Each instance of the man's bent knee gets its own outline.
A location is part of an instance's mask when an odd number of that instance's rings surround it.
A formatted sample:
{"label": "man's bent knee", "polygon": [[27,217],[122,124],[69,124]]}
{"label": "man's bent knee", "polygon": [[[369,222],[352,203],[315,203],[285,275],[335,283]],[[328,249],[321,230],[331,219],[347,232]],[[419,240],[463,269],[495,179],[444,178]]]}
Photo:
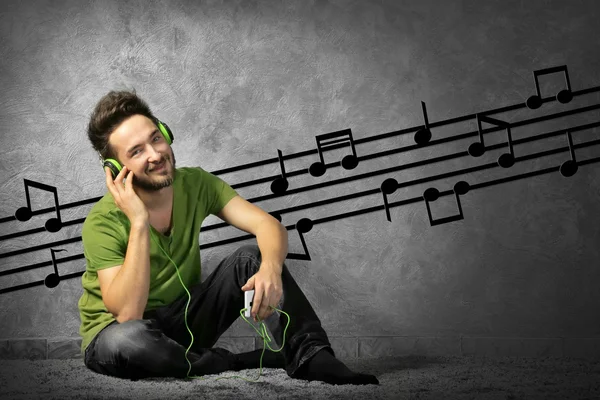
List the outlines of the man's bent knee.
{"label": "man's bent knee", "polygon": [[152,327],[152,322],[149,320],[137,319],[111,325],[106,328],[99,339],[101,341],[98,344],[102,352],[114,355],[123,353],[136,348],[139,344],[144,342],[143,338],[149,331]]}
{"label": "man's bent knee", "polygon": [[258,260],[260,260],[261,256],[260,250],[258,246],[253,244],[248,244],[240,247],[236,250],[236,252],[238,256],[243,255],[247,255],[252,257]]}

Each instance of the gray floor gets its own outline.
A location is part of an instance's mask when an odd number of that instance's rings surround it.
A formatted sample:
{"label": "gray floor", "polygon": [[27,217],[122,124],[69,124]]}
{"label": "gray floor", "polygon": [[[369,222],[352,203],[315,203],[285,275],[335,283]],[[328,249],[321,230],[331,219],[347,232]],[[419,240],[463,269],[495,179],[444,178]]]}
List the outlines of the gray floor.
{"label": "gray floor", "polygon": [[[209,376],[204,380],[148,379],[134,382],[97,374],[87,369],[81,359],[31,361],[27,360],[0,360],[0,399],[7,399],[221,399],[484,399],[600,399],[600,360],[590,360],[555,358],[518,358],[422,357],[410,356],[397,358],[344,360],[351,369],[376,374],[382,384],[365,386],[335,386],[317,382],[309,382],[291,379],[281,369],[264,369],[258,382],[251,383],[238,379],[214,380],[219,377],[233,375],[233,373]],[[237,374],[253,379],[257,377],[259,369],[241,371]]]}

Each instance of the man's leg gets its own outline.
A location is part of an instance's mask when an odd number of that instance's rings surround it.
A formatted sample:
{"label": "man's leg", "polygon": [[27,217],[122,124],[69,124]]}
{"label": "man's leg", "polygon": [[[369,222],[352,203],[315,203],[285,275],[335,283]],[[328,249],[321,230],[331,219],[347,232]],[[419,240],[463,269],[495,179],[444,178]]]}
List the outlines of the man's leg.
{"label": "man's leg", "polygon": [[[193,343],[190,351],[198,353],[213,346],[219,338],[232,324],[240,315],[240,311],[244,305],[244,293],[241,288],[251,276],[257,272],[260,264],[256,262],[255,251],[256,246],[242,246],[221,261],[217,267],[206,280],[188,288],[191,298],[190,303],[187,293],[172,303],[146,313],[149,318],[156,318],[161,328],[166,335],[184,347],[189,347],[192,339],[185,323],[185,310],[187,304],[187,324],[193,335]],[[231,354],[235,369],[258,368],[262,351],[258,350],[240,354],[234,354],[223,349],[219,350]],[[285,357],[280,353],[273,353],[267,350],[262,360],[263,367],[285,367]]]}
{"label": "man's leg", "polygon": [[[185,348],[164,334],[154,319],[130,320],[123,323],[115,322],[105,328],[95,337],[86,350],[84,362],[89,369],[102,374],[135,380],[148,377],[174,377],[183,378],[187,376],[189,365],[185,358]],[[189,352],[187,356],[192,366],[190,375],[216,374],[228,370],[236,369],[229,352],[222,349],[202,349],[199,353]]]}
{"label": "man's leg", "polygon": [[[217,267],[205,281],[187,288],[191,296],[191,301],[187,293],[172,303],[145,313],[144,317],[156,319],[160,328],[167,336],[186,349],[190,346],[192,339],[187,327],[193,334],[193,341],[190,351],[199,354],[204,354],[206,350],[217,350],[219,354],[230,358],[231,369],[236,370],[251,368],[258,368],[261,358],[262,350],[258,350],[237,354],[232,353],[227,350],[212,347],[220,337],[240,315],[240,311],[244,305],[244,292],[240,289],[253,274],[258,271],[259,264],[255,263],[253,258],[255,246],[242,246],[221,261]],[[283,368],[285,364],[284,356],[280,353],[274,353],[267,350],[262,357],[262,366],[269,368]],[[187,326],[185,314],[187,305]]]}
{"label": "man's leg", "polygon": [[[238,317],[244,305],[244,293],[240,288],[259,270],[261,259],[260,249],[255,245],[245,245],[221,261],[213,273],[203,282],[190,288],[191,299],[188,309],[188,324],[194,336],[193,350],[198,353],[203,348],[211,347]],[[350,383],[349,373],[354,377],[366,377],[359,374],[352,373],[336,359],[327,336],[321,325],[319,318],[284,264],[282,269],[283,303],[275,306],[291,315],[282,352],[285,359],[285,370],[290,377],[312,380],[323,380],[333,383]],[[168,336],[187,347],[191,341],[185,325],[183,315],[188,299],[187,295],[170,305],[158,309],[156,314]],[[279,316],[275,313],[265,321],[278,345],[281,346],[287,318],[283,313]],[[328,376],[323,379],[318,378],[322,371],[333,366],[347,375],[341,380],[332,379]],[[309,360],[315,360],[316,353],[321,368],[317,368],[315,361],[310,365]],[[277,354],[266,350],[265,357],[270,353],[273,358]],[[339,364],[331,364],[329,356]],[[371,380],[365,383],[376,383]],[[272,362],[277,363],[276,357]]]}
{"label": "man's leg", "polygon": [[[335,384],[379,384],[377,378],[372,375],[356,373],[347,368],[347,366],[337,359],[318,317],[307,299],[284,264],[282,271],[282,280],[284,295],[283,306],[278,308],[290,315],[290,321],[284,347],[286,358],[286,372],[291,377],[311,381],[315,380]],[[283,313],[278,318],[273,315],[266,319],[265,323],[271,331],[277,343],[281,345],[287,317]]]}

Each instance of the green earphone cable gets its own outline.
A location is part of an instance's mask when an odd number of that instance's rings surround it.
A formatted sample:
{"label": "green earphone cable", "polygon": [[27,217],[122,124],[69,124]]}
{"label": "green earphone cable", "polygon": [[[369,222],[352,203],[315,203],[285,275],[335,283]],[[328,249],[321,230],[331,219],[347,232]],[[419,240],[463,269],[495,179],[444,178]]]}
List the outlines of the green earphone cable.
{"label": "green earphone cable", "polygon": [[[273,352],[280,352],[285,344],[285,335],[290,322],[290,316],[284,311],[271,306],[272,309],[279,311],[287,316],[288,320],[283,333],[283,342],[280,348],[276,350],[271,348],[271,346],[267,343],[271,341],[264,323],[261,321],[262,334],[251,322],[250,323],[242,313],[247,310],[246,308],[240,309],[240,315],[258,334],[263,340],[263,350],[261,354],[259,365],[259,375],[254,381],[240,376],[221,377],[214,380],[237,378],[245,380],[249,382],[257,382],[261,376],[262,370],[262,359],[267,347]],[[190,376],[189,374],[191,370],[191,363],[188,358],[187,355],[193,343],[194,339],[193,334],[190,329],[187,322],[187,313],[189,304],[191,300],[191,295],[189,292],[182,279],[176,264],[153,236],[152,231],[149,232],[153,240],[175,267],[179,279],[188,296],[188,300],[184,312],[184,321],[187,329],[191,337],[191,341],[185,352],[185,357],[189,367],[185,378],[194,379],[206,379],[201,376]]]}

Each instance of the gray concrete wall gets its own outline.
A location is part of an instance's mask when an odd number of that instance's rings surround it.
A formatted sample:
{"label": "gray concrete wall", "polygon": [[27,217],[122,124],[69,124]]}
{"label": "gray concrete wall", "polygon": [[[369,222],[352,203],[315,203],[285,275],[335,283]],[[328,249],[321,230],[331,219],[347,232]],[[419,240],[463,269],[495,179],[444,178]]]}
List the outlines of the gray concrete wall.
{"label": "gray concrete wall", "polygon": [[[420,101],[425,101],[431,123],[525,102],[535,91],[532,71],[567,64],[573,91],[600,86],[599,27],[600,5],[595,1],[203,1],[4,1],[0,6],[0,218],[9,217],[25,204],[24,178],[56,186],[62,205],[103,195],[105,190],[103,170],[84,133],[94,103],[111,89],[135,89],[175,132],[174,150],[180,166],[198,166],[214,171],[276,157],[278,148],[286,155],[316,148],[315,135],[351,128],[356,140],[424,124]],[[391,202],[419,196],[431,185],[446,191],[459,179],[474,184],[555,166],[556,172],[477,189],[462,196],[463,220],[431,227],[423,201],[390,209],[391,223],[383,210],[316,225],[305,235],[312,261],[289,260],[287,264],[315,308],[340,355],[350,358],[396,354],[447,354],[585,356],[600,354],[599,229],[597,218],[600,183],[598,163],[582,165],[576,175],[566,179],[557,171],[569,152],[519,162],[509,169],[498,167],[399,189],[388,197]],[[2,357],[65,357],[77,354],[79,319],[77,301],[82,292],[80,278],[62,280],[56,288],[38,286],[0,294],[0,353]],[[387,177],[403,182],[495,161],[504,149],[496,149],[479,158],[467,156],[256,203],[269,211],[379,187]],[[354,171],[335,167],[319,178],[306,175],[290,178],[290,189],[376,171],[466,150],[475,137],[362,161]],[[50,248],[6,257],[19,249],[80,236],[80,223],[51,234],[45,231],[0,241],[0,272],[51,260]],[[384,204],[380,192],[360,198],[282,215],[288,226],[303,218],[316,219]],[[597,93],[576,96],[570,104],[549,103],[536,110],[522,108],[493,116],[512,123],[598,103]],[[513,129],[513,139],[598,121],[597,110]],[[355,147],[359,157],[412,144],[412,133],[360,144]],[[53,269],[49,266],[0,276],[0,290],[44,279]],[[278,162],[220,175],[232,185],[278,173]],[[252,329],[236,322],[220,343],[236,350],[255,345]],[[517,157],[567,145],[565,135],[514,146]],[[228,251],[255,240],[204,249],[201,253],[205,277]],[[432,130],[433,140],[477,130],[474,118]],[[3,235],[43,227],[51,212],[25,222],[9,221],[1,224]],[[541,77],[542,97],[554,96],[565,84],[560,75]],[[446,196],[431,205],[435,218],[458,212],[452,196]],[[230,227],[201,233],[201,244],[244,234]],[[314,154],[286,161],[288,172],[308,168],[318,157]],[[33,209],[52,206],[52,194],[32,188]],[[270,194],[269,183],[237,189],[246,198]],[[62,209],[64,222],[84,217],[92,205]],[[80,241],[52,247],[68,251],[56,254],[57,259],[82,254]],[[84,270],[83,259],[58,264],[61,276]],[[575,144],[598,138],[597,128],[573,134]],[[594,146],[576,150],[580,161],[599,156]],[[303,252],[296,230],[290,231],[290,252]],[[347,148],[325,152],[327,163],[341,159]],[[506,137],[500,132],[487,135],[490,144],[503,142]],[[210,217],[205,227],[220,221]]]}

